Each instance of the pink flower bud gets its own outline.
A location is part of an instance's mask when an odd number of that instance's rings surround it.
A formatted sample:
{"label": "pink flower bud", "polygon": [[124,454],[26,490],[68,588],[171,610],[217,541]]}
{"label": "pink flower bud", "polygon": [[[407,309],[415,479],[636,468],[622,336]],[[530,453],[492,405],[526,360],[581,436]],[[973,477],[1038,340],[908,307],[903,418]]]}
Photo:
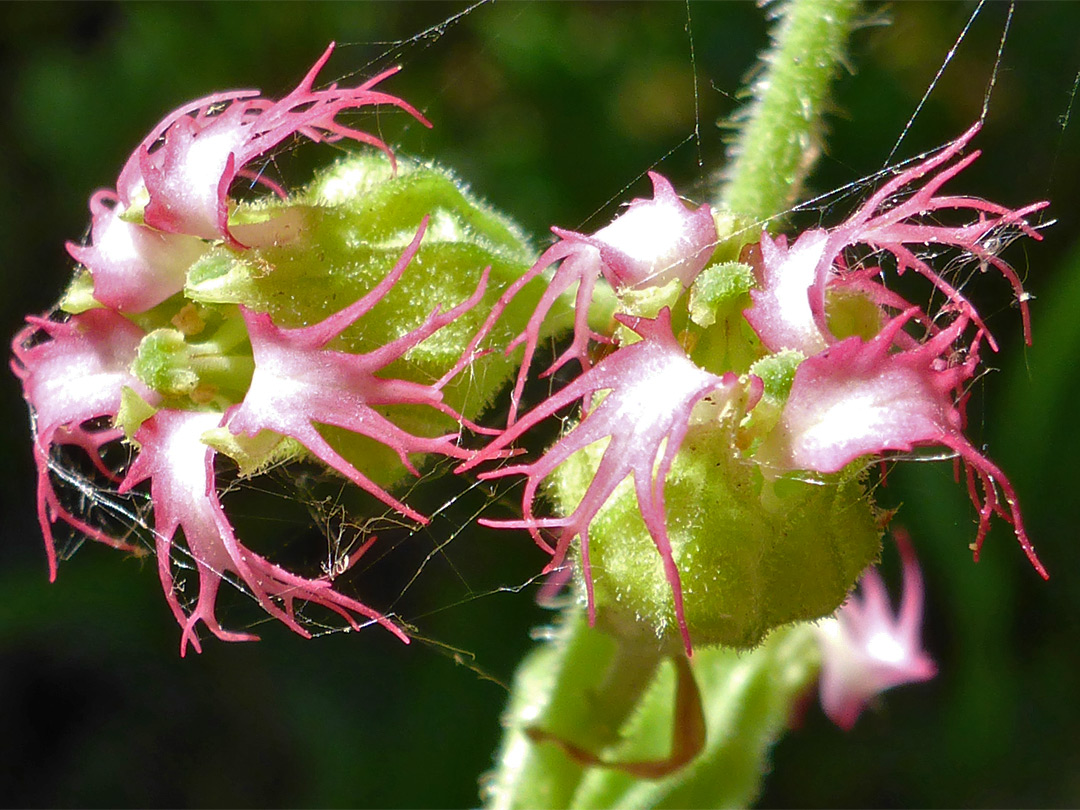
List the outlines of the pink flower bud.
{"label": "pink flower bud", "polygon": [[937,669],[933,661],[922,649],[920,637],[923,614],[923,581],[913,549],[905,533],[896,532],[895,536],[903,561],[903,588],[899,613],[894,616],[887,591],[879,573],[872,567],[867,569],[860,582],[860,594],[850,596],[834,617],[822,620],[817,626],[822,656],[820,697],[824,713],[841,729],[850,730],[867,704],[880,693],[895,686],[929,680],[936,675]]}

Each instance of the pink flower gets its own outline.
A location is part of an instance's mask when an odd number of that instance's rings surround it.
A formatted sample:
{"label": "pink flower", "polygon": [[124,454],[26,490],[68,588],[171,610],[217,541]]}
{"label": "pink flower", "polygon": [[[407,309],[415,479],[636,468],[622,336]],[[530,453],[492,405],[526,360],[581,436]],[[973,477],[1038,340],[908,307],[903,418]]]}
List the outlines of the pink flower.
{"label": "pink flower", "polygon": [[[388,147],[378,138],[335,121],[342,110],[386,103],[403,109],[425,125],[431,126],[419,112],[397,97],[371,89],[398,69],[387,70],[355,88],[338,88],[336,83],[317,91],[312,84],[334,49],[332,43],[294,91],[278,102],[260,97],[257,90],[223,92],[194,101],[172,112],[155,127],[130,157],[118,178],[117,193],[102,191],[90,203],[94,217],[91,246],[68,245],[69,253],[92,272],[96,300],[112,308],[135,313],[149,308],[183,289],[185,270],[203,248],[198,239],[223,240],[235,248],[242,247],[229,228],[230,189],[237,176],[249,176],[245,166],[297,134],[318,142],[348,139],[375,146],[390,155]],[[274,184],[252,175],[278,193],[284,193]]]}
{"label": "pink flower", "polygon": [[223,239],[237,245],[228,228],[228,191],[233,181],[249,163],[298,133],[316,142],[349,139],[375,146],[390,155],[388,147],[378,138],[335,121],[341,111],[381,103],[399,107],[430,126],[419,112],[397,97],[370,89],[399,69],[394,67],[353,88],[339,89],[335,83],[317,91],[312,85],[334,49],[332,43],[296,88],[277,103],[260,97],[257,90],[217,94],[189,104],[169,115],[155,127],[125,165],[117,185],[123,203],[130,207],[144,193],[149,197],[144,216],[147,225],[168,232],[189,234],[209,239]]}
{"label": "pink flower", "polygon": [[[321,605],[345,618],[353,629],[361,628],[354,615],[361,616],[367,622],[377,622],[406,643],[410,640],[395,624],[378,612],[334,590],[330,577],[311,580],[291,573],[244,547],[237,539],[218,497],[213,462],[215,452],[201,441],[203,433],[220,425],[223,414],[163,409],[146,421],[135,436],[142,449],[119,487],[122,493],[148,478],[154,510],[155,538],[159,572],[167,601],[183,631],[179,650],[184,656],[189,641],[198,653],[202,651],[194,628],[201,620],[218,638],[227,641],[258,640],[253,634],[223,630],[215,616],[216,593],[223,578],[235,574],[265,611],[305,638],[311,636],[295,619],[295,600]],[[179,601],[172,569],[176,528],[182,528],[188,551],[198,570],[199,594],[189,615]],[[352,555],[348,564],[353,564],[374,541],[373,537]]]}
{"label": "pink flower", "polygon": [[101,447],[120,438],[122,432],[110,425],[102,426],[95,421],[115,416],[120,407],[122,392],[126,386],[151,402],[158,398],[129,371],[144,331],[116,313],[106,310],[89,310],[62,323],[38,317],[27,317],[28,325],[14,338],[12,369],[22,383],[25,398],[30,408],[34,435],[34,458],[38,473],[37,512],[46,545],[51,580],[55,580],[57,560],[52,525],[59,519],[98,541],[135,553],[139,550],[103,532],[62,507],[50,477],[53,451],[63,445],[75,445],[85,450],[93,464],[106,476],[113,477],[101,457]]}
{"label": "pink flower", "polygon": [[929,680],[936,675],[937,669],[932,659],[923,651],[920,638],[923,613],[923,582],[914,552],[906,533],[896,532],[895,536],[903,562],[903,589],[899,614],[893,615],[887,591],[880,575],[874,568],[868,568],[860,581],[860,595],[851,595],[834,617],[820,621],[816,627],[822,654],[820,697],[824,712],[841,729],[850,730],[867,704],[880,693],[895,686]]}
{"label": "pink flower", "polygon": [[[804,231],[789,248],[785,238],[762,235],[759,272],[762,289],[751,292],[754,303],[744,314],[770,352],[790,348],[811,356],[835,341],[826,322],[826,292],[830,289],[857,290],[884,307],[900,311],[912,306],[876,280],[884,274],[882,267],[850,265],[844,257],[844,251],[859,244],[892,255],[898,276],[910,269],[928,279],[945,297],[951,310],[967,318],[996,351],[996,345],[972,304],[909,245],[957,247],[981,262],[983,270],[993,265],[1011,284],[1022,313],[1025,337],[1030,342],[1028,298],[1015,271],[995,254],[1000,236],[1013,230],[1036,239],[1042,238],[1023,218],[1047,205],[1044,201],[1015,211],[972,197],[937,195],[942,185],[972,163],[980,155],[977,151],[949,165],[980,129],[978,123],[936,155],[900,173],[870,197],[851,218],[835,229]],[[956,226],[939,224],[929,218],[952,212],[971,212],[976,221]],[[898,202],[896,195],[929,176],[923,185]],[[933,319],[921,311],[917,319],[933,332]]]}
{"label": "pink flower", "polygon": [[[971,497],[979,509],[979,524],[975,544],[976,560],[994,513],[1009,522],[1032,565],[1044,578],[1048,577],[1026,534],[1015,491],[1005,474],[964,437],[962,407],[965,387],[978,367],[977,338],[962,364],[950,364],[947,359],[968,321],[962,316],[925,343],[904,351],[889,351],[902,327],[917,313],[914,308],[893,319],[873,340],[866,342],[857,337],[849,337],[803,362],[798,368],[778,426],[759,455],[780,468],[834,473],[859,457],[876,455],[889,450],[909,451],[918,446],[934,445],[947,447],[958,455],[966,469]],[[982,486],[982,498],[975,493],[974,479]]]}
{"label": "pink flower", "polygon": [[558,266],[525,329],[507,347],[507,354],[524,343],[525,351],[511,398],[509,424],[515,421],[525,381],[540,338],[541,327],[555,301],[577,283],[573,342],[542,376],[551,375],[568,361],[577,359],[584,370],[591,366],[587,350],[590,339],[606,340],[588,328],[588,316],[596,282],[603,276],[616,290],[664,285],[677,278],[687,287],[708,262],[717,241],[716,227],[708,204],[690,211],[678,196],[668,180],[655,172],[648,172],[655,192],[652,200],[636,199],[611,223],[590,236],[553,227],[560,240],[542,254],[527,272],[506,289],[469,349],[474,349],[520,290],[553,264]]}
{"label": "pink flower", "polygon": [[368,354],[353,354],[325,349],[326,345],[373,308],[396,283],[418,250],[427,225],[426,217],[412,242],[386,277],[364,297],[318,324],[287,330],[274,325],[269,315],[241,308],[251,341],[255,362],[255,372],[245,399],[228,414],[226,424],[233,433],[252,436],[265,429],[295,438],[319,459],[412,520],[426,524],[427,519],[379,487],[347,461],[319,433],[315,424],[334,425],[377,440],[394,450],[408,470],[418,474],[408,458],[408,453],[434,453],[464,459],[472,454],[457,445],[457,434],[428,438],[411,435],[377,412],[377,406],[403,403],[431,406],[461,421],[462,417],[442,402],[441,382],[429,386],[414,382],[376,377],[376,373],[475,305],[483,296],[489,274],[485,271],[472,297],[443,313],[437,308],[420,327]]}
{"label": "pink flower", "polygon": [[[938,154],[901,173],[875,193],[848,221],[831,231],[805,231],[789,249],[784,239],[762,238],[759,272],[763,289],[750,292],[755,304],[744,315],[769,350],[793,349],[809,356],[798,368],[777,429],[757,452],[758,462],[779,469],[834,473],[857,458],[925,446],[943,446],[956,453],[965,470],[969,493],[980,514],[974,550],[976,559],[994,513],[1010,523],[1026,555],[1041,576],[1048,577],[1027,536],[1014,489],[1005,474],[964,437],[966,387],[978,369],[980,344],[984,336],[995,351],[993,339],[970,301],[907,246],[914,244],[952,246],[999,270],[1012,285],[1023,316],[1025,337],[1030,338],[1027,297],[1014,270],[994,253],[991,243],[1011,230],[1040,239],[1023,217],[1046,206],[1040,202],[1015,211],[974,198],[937,195],[941,185],[976,159],[978,151],[949,165],[978,130],[977,124]],[[900,274],[910,268],[930,280],[947,301],[935,318],[884,287],[881,267],[849,268],[841,251],[858,243],[890,253]],[[869,342],[854,335],[838,342],[826,323],[826,290],[845,289],[861,293],[882,310],[896,313]],[[977,221],[954,227],[923,221],[927,216],[952,211],[975,212]],[[899,191],[929,176],[929,180],[904,200],[887,207]],[[920,323],[928,336],[921,342],[903,329],[913,320]],[[975,335],[958,349],[967,327],[974,324]],[[942,316],[952,321],[941,327]]]}
{"label": "pink flower", "polygon": [[[345,617],[353,628],[359,628],[358,620],[379,623],[406,642],[406,635],[382,614],[334,590],[330,578],[309,579],[291,573],[244,547],[236,537],[217,494],[213,462],[215,453],[201,438],[207,431],[225,425],[238,433],[271,430],[296,438],[323,461],[404,514],[422,523],[426,519],[376,485],[342,458],[317,432],[315,423],[337,425],[380,441],[396,450],[406,466],[415,472],[407,453],[438,453],[464,459],[470,454],[456,445],[457,435],[428,438],[408,434],[376,411],[377,406],[403,403],[425,405],[461,418],[443,402],[439,387],[375,376],[380,370],[480,301],[487,283],[486,270],[471,298],[443,313],[436,309],[421,326],[373,352],[357,356],[324,347],[372,308],[395,285],[418,250],[427,224],[426,219],[399,261],[379,285],[353,305],[311,327],[279,329],[266,314],[242,310],[250,335],[256,369],[246,398],[228,414],[160,408],[144,422],[134,436],[139,449],[119,487],[120,494],[149,479],[159,571],[169,605],[182,628],[181,655],[189,644],[200,650],[195,628],[200,621],[223,641],[254,640],[254,635],[222,629],[214,611],[221,579],[234,575],[267,612],[301,635],[309,635],[296,619],[296,600],[320,605]],[[51,525],[58,517],[96,540],[133,551],[137,550],[62,508],[50,478],[52,452],[60,445],[80,445],[103,474],[116,479],[101,457],[101,447],[122,437],[121,430],[94,422],[117,417],[125,387],[153,405],[162,399],[130,371],[146,332],[116,312],[95,308],[61,323],[33,317],[15,341],[13,368],[22,381],[36,429],[34,452],[39,475],[38,512],[48,551],[51,576],[55,577],[56,557]],[[179,600],[173,574],[174,534],[181,527],[187,550],[198,571],[200,592],[189,614]],[[370,545],[370,540],[349,559],[350,566]]]}
{"label": "pink flower", "polygon": [[114,192],[103,189],[94,194],[89,202],[92,215],[91,244],[86,246],[68,243],[67,249],[72,258],[89,269],[93,278],[95,299],[113,309],[125,312],[144,312],[183,289],[187,268],[207,250],[207,245],[200,239],[191,236],[166,233],[121,219],[125,207]]}
{"label": "pink flower", "polygon": [[[739,392],[739,379],[733,372],[720,377],[699,368],[686,354],[672,333],[670,314],[666,307],[655,320],[616,316],[643,339],[620,348],[515,423],[458,471],[463,471],[492,458],[529,429],[572,402],[604,390],[610,392],[536,462],[505,467],[479,476],[482,480],[523,473],[527,478],[522,503],[524,519],[503,521],[481,520],[483,525],[528,529],[537,544],[554,555],[545,572],[562,567],[571,542],[580,539],[582,571],[588,599],[590,620],[596,619],[589,554],[589,524],[625,477],[632,475],[643,520],[662,558],[667,579],[671,587],[676,616],[688,656],[692,648],[684,614],[682,589],[667,530],[664,500],[665,479],[691,422],[694,406],[707,397],[721,406]],[[536,518],[533,512],[534,497],[545,478],[574,453],[605,438],[610,438],[591,484],[571,515],[559,518]],[[553,550],[539,534],[541,528],[561,529]],[[761,396],[761,380],[751,378],[749,409]]]}
{"label": "pink flower", "polygon": [[[167,599],[182,628],[181,655],[190,643],[200,650],[194,627],[200,620],[218,637],[229,641],[256,639],[252,634],[225,631],[213,613],[221,578],[235,574],[267,612],[303,636],[309,635],[295,619],[295,600],[319,604],[343,616],[358,630],[356,615],[382,625],[407,642],[404,632],[378,612],[334,590],[329,578],[307,579],[286,571],[244,547],[236,538],[218,499],[213,466],[214,452],[200,439],[203,433],[222,424],[222,414],[165,409],[153,414],[134,435],[140,449],[119,486],[120,494],[149,478],[159,570]],[[53,452],[62,445],[80,446],[103,475],[114,480],[118,477],[102,460],[102,447],[122,438],[122,431],[110,424],[120,410],[123,389],[128,388],[150,403],[158,403],[161,397],[129,371],[145,332],[122,316],[109,310],[93,309],[60,323],[40,318],[28,318],[29,325],[14,339],[12,368],[22,382],[34,426],[34,456],[38,471],[38,517],[45,539],[51,579],[56,577],[56,555],[52,524],[59,518],[92,539],[137,554],[145,553],[71,513],[61,505],[51,479]],[[180,605],[172,573],[173,537],[178,527],[183,528],[187,551],[198,568],[200,584],[198,600],[189,616]],[[350,566],[370,545],[370,540],[349,558]],[[98,423],[109,418],[107,427]]]}
{"label": "pink flower", "polygon": [[[62,507],[52,476],[65,474],[52,457],[62,445],[81,446],[101,474],[116,482],[122,476],[105,464],[102,448],[124,437],[115,423],[126,388],[153,407],[165,400],[132,371],[147,333],[120,313],[146,311],[183,289],[187,270],[205,251],[207,238],[243,248],[229,229],[230,189],[237,176],[250,176],[245,166],[296,134],[319,142],[348,138],[390,152],[380,140],[334,120],[342,110],[388,102],[427,122],[404,101],[371,89],[394,70],[390,70],[353,89],[313,89],[314,80],[332,52],[332,44],[296,89],[279,103],[262,98],[254,91],[225,92],[195,101],[171,113],[147,136],[123,169],[115,192],[103,190],[92,197],[92,245],[69,245],[69,252],[90,270],[96,298],[106,309],[91,309],[62,323],[34,317],[15,340],[12,367],[23,383],[35,430],[34,455],[38,470],[38,515],[46,541],[51,577],[56,578],[56,555],[52,524],[59,518],[93,539],[137,553],[143,552]],[[145,418],[134,437],[137,451],[118,486],[122,494],[148,479],[160,575],[170,607],[182,628],[181,655],[190,643],[199,650],[196,626],[200,622],[225,641],[255,639],[255,635],[224,630],[214,614],[220,580],[229,576],[244,586],[268,613],[302,635],[308,635],[296,617],[296,600],[320,605],[341,614],[353,628],[375,621],[407,642],[405,634],[384,616],[335,590],[329,578],[308,579],[286,571],[244,547],[236,537],[217,495],[213,451],[201,437],[229,420],[236,431],[271,429],[296,438],[315,454],[411,518],[425,519],[370,481],[338,455],[317,432],[315,423],[338,425],[387,443],[413,471],[406,453],[437,452],[464,459],[454,435],[426,438],[407,434],[374,409],[396,403],[421,404],[457,416],[443,401],[439,386],[376,377],[377,372],[476,303],[484,292],[486,272],[474,296],[444,314],[437,309],[420,327],[368,355],[351,355],[324,348],[345,328],[369,311],[395,284],[419,247],[424,225],[405,254],[384,281],[356,304],[312,327],[279,329],[266,314],[242,310],[254,353],[255,374],[247,397],[227,414],[160,407]],[[179,527],[199,576],[199,592],[190,614],[180,600],[173,575],[174,536]],[[350,566],[370,545],[371,540],[349,558]]]}

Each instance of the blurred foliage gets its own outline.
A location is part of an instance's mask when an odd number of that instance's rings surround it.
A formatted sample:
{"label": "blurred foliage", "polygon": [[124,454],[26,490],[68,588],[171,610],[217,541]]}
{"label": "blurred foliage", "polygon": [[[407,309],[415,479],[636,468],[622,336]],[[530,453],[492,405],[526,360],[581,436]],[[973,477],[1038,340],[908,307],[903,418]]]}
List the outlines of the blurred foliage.
{"label": "blurred foliage", "polygon": [[[228,87],[251,86],[276,94],[290,89],[331,39],[340,45],[323,78],[346,80],[398,62],[405,70],[384,85],[421,108],[436,125],[430,132],[393,113],[362,120],[405,152],[446,163],[543,243],[549,224],[592,230],[611,218],[619,201],[648,191],[643,172],[657,166],[687,195],[706,198],[723,163],[724,121],[737,109],[737,91],[765,40],[765,14],[749,3],[488,4],[456,19],[464,5],[286,3],[4,4],[0,10],[0,254],[6,287],[0,306],[7,335],[24,314],[49,308],[71,274],[62,242],[84,234],[89,192],[114,180],[128,153],[153,123],[184,100]],[[87,544],[49,586],[36,522],[26,416],[13,379],[5,383],[3,453],[8,474],[0,516],[0,803],[10,806],[468,806],[476,804],[476,777],[490,765],[513,664],[530,648],[529,627],[545,620],[529,588],[472,598],[500,584],[514,590],[541,564],[527,537],[468,532],[458,536],[398,606],[434,644],[401,645],[376,631],[302,641],[278,625],[260,625],[260,644],[209,643],[203,656],[176,657],[179,634],[165,606],[153,565]],[[1014,206],[1048,196],[1056,223],[1041,242],[1013,246],[1007,254],[1034,292],[1035,347],[1024,350],[1006,285],[990,273],[975,296],[1004,347],[972,398],[970,432],[1012,477],[1051,582],[1041,583],[1005,528],[992,531],[981,563],[971,564],[974,514],[947,461],[895,470],[881,496],[902,510],[927,570],[929,648],[942,665],[937,681],[892,694],[849,735],[832,728],[814,707],[776,750],[766,806],[1074,806],[1080,803],[1080,668],[1076,474],[1079,434],[1069,417],[1071,395],[1079,394],[1080,246],[1077,242],[1080,106],[1063,129],[1078,68],[1080,5],[1020,4],[1016,10],[984,131],[976,142],[986,153],[952,188]],[[828,149],[805,196],[839,187],[879,169],[972,11],[973,5],[913,2],[868,10],[893,22],[857,32],[837,94]],[[955,137],[979,115],[1008,8],[986,5],[896,155],[899,160]],[[389,604],[428,553],[485,499],[475,494],[370,571],[364,585]],[[302,183],[326,149],[307,146],[283,153],[274,168],[286,183]],[[795,217],[796,222],[839,222],[858,200],[851,197]],[[448,499],[442,482],[421,494],[432,505]],[[252,621],[256,614],[237,597],[234,622]]]}

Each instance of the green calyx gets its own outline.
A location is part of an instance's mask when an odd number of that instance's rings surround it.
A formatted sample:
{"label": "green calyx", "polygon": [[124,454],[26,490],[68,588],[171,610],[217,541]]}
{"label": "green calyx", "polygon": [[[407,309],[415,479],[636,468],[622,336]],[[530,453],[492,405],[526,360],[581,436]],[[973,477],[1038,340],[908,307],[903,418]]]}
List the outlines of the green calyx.
{"label": "green calyx", "polygon": [[[516,225],[480,201],[446,169],[398,158],[395,169],[384,154],[351,154],[286,199],[270,198],[238,204],[230,213],[230,229],[242,247],[213,243],[188,267],[183,291],[148,311],[128,316],[147,332],[131,371],[170,408],[223,411],[245,399],[255,363],[241,307],[269,315],[276,327],[291,328],[316,324],[356,302],[378,285],[397,264],[426,219],[426,228],[419,250],[392,288],[364,315],[325,348],[356,355],[376,350],[422,326],[436,308],[445,312],[473,295],[486,268],[491,268],[486,290],[478,304],[380,370],[378,376],[431,385],[455,367],[507,287],[530,267],[536,255]],[[516,372],[518,359],[501,351],[525,326],[544,287],[542,278],[516,294],[478,349],[476,358],[441,388],[444,403],[470,420],[479,416]],[[408,474],[397,453],[374,440],[323,424],[318,429],[334,448],[381,487],[393,487]],[[235,437],[223,428],[209,439],[215,449],[235,459],[242,474],[252,474],[275,462],[305,454],[297,443],[266,430],[255,437]],[[455,417],[434,408],[405,404],[378,406],[378,412],[412,435],[433,437],[461,430]],[[65,309],[77,312],[97,306],[88,272],[75,279],[65,299]],[[573,322],[572,300],[556,301],[544,334],[555,334]],[[131,434],[154,409],[129,407],[124,422]]]}
{"label": "green calyx", "polygon": [[[686,621],[694,647],[718,645],[739,649],[753,648],[773,629],[796,621],[817,619],[835,612],[864,569],[879,557],[882,520],[864,487],[864,473],[854,467],[830,476],[775,471],[755,457],[755,451],[777,427],[802,354],[790,350],[769,355],[743,316],[756,280],[750,265],[723,257],[703,270],[688,290],[654,291],[656,297],[668,292],[675,334],[696,364],[719,376],[731,371],[741,375],[742,399],[710,417],[700,405],[663,485],[666,525],[681,583]],[[598,626],[624,639],[655,635],[664,650],[676,655],[682,646],[673,599],[673,585],[639,508],[633,479],[624,480],[589,524],[589,553]],[[559,514],[572,514],[597,473],[606,444],[598,443],[570,457],[551,477],[548,492]],[[876,311],[863,297],[838,300],[836,328],[859,334]],[[750,378],[760,380],[761,395],[754,404],[749,401]]]}
{"label": "green calyx", "polygon": [[[530,267],[535,255],[515,225],[473,197],[453,176],[441,168],[398,158],[396,175],[384,155],[352,155],[327,171],[289,202],[295,221],[288,237],[238,253],[223,246],[212,249],[190,269],[184,295],[201,304],[242,304],[255,311],[268,312],[277,326],[293,327],[315,323],[353,303],[383,279],[409,245],[426,216],[429,223],[418,253],[397,283],[371,312],[345,331],[329,348],[358,353],[374,350],[420,326],[437,306],[444,311],[472,295],[486,266],[492,268],[487,290],[479,304],[413,349],[386,370],[386,376],[430,384],[452,368],[504,290]],[[515,370],[514,359],[497,350],[483,356],[443,389],[446,403],[469,418],[477,416],[491,401]],[[503,347],[522,329],[544,286],[540,280],[513,299],[483,347]],[[251,229],[279,221],[281,203],[273,202],[238,214]],[[432,412],[429,435],[456,427],[450,417]],[[554,332],[573,316],[565,304],[549,328]]]}
{"label": "green calyx", "polygon": [[[858,475],[846,472],[809,481],[787,476],[773,478],[731,448],[729,434],[720,427],[701,427],[690,431],[666,479],[665,496],[668,532],[681,579],[688,628],[694,645],[721,645],[742,649],[755,647],[771,629],[794,621],[815,619],[834,612],[862,571],[879,556],[881,531],[877,511],[868,498]],[[589,525],[590,550],[598,623],[619,635],[654,634],[674,652],[681,647],[671,589],[654,542],[641,517],[631,480],[620,486]],[[562,513],[570,513],[594,475],[602,451],[592,447],[570,458],[553,478],[552,493]]]}

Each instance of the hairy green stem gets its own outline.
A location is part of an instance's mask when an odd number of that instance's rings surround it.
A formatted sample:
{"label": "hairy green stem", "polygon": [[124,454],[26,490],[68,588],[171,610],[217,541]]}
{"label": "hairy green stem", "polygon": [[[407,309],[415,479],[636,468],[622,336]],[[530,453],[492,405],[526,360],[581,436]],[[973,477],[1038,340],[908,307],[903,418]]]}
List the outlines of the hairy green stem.
{"label": "hairy green stem", "polygon": [[738,137],[729,151],[730,164],[718,194],[718,204],[738,216],[762,222],[785,210],[795,201],[803,182],[820,152],[822,116],[827,106],[831,82],[843,58],[845,42],[859,8],[855,0],[789,0],[779,11],[771,47],[762,56],[764,69],[751,85],[752,102],[740,115],[741,123]]}
{"label": "hairy green stem", "polygon": [[532,729],[597,754],[619,740],[619,731],[648,688],[662,658],[654,648],[620,641],[590,626],[580,606],[566,607],[552,638],[528,656],[517,672],[505,722],[507,726],[497,770],[485,788],[485,805],[492,810],[540,807],[568,807],[588,768],[572,759],[552,741],[537,742],[529,738]]}

